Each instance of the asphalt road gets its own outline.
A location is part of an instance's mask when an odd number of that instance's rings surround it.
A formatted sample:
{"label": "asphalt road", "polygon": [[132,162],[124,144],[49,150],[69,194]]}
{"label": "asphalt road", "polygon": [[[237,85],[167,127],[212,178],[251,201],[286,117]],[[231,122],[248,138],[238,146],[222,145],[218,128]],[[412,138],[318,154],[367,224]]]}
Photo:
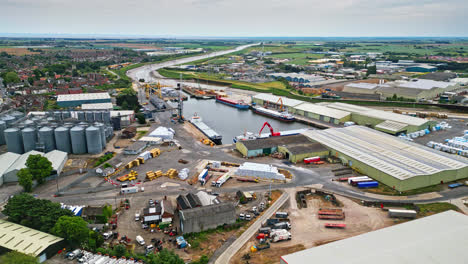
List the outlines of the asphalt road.
{"label": "asphalt road", "polygon": [[259,229],[264,221],[272,216],[289,198],[289,194],[286,192],[284,192],[273,205],[268,208],[261,216],[257,218],[257,220],[232,243],[216,260],[215,264],[222,264],[229,263],[230,260],[240,249]]}

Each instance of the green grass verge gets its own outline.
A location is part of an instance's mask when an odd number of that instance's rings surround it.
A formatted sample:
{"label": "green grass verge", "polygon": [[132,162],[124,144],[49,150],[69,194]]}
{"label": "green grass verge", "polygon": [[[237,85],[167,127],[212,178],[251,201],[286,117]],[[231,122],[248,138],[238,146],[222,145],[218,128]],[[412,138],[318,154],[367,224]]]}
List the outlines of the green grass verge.
{"label": "green grass verge", "polygon": [[409,196],[433,192],[439,192],[443,190],[443,185],[435,185],[411,190],[407,191],[400,192],[384,184],[380,183],[379,182],[379,187],[365,190],[366,192],[384,195],[401,196]]}
{"label": "green grass verge", "polygon": [[450,210],[460,211],[460,209],[456,206],[452,204],[444,202],[439,202],[439,203],[419,204],[415,205],[420,208],[419,209],[419,215],[422,216],[426,216]]}

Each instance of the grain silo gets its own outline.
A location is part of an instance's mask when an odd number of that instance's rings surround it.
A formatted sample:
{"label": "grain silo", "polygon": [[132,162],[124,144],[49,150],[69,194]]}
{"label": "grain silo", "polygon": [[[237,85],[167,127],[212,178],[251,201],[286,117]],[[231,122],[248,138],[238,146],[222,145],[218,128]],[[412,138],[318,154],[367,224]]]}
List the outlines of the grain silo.
{"label": "grain silo", "polygon": [[16,119],[14,120],[18,120],[22,118],[23,116],[24,118],[24,114],[23,113],[18,111],[15,111],[10,114],[10,115]]}
{"label": "grain silo", "polygon": [[4,131],[5,131],[7,127],[5,122],[1,120],[0,121],[0,145],[2,145],[6,144],[5,139]]}
{"label": "grain silo", "polygon": [[24,123],[25,126],[35,126],[35,122],[34,121],[27,119],[29,120],[25,120]]}
{"label": "grain silo", "polygon": [[62,126],[55,129],[54,132],[56,142],[56,146],[57,150],[64,151],[62,152],[72,153],[72,147],[70,133],[70,129],[66,127]]}
{"label": "grain silo", "polygon": [[70,129],[70,135],[72,147],[72,153],[75,154],[85,154],[87,151],[87,146],[86,139],[85,130],[82,126],[76,126]]}
{"label": "grain silo", "polygon": [[92,111],[86,111],[85,113],[86,117],[86,121],[89,122],[94,122],[94,112]]}
{"label": "grain silo", "polygon": [[94,120],[97,122],[102,122],[102,111],[94,111]]}
{"label": "grain silo", "polygon": [[71,112],[69,111],[63,111],[62,114],[62,120],[68,119],[71,118]]}
{"label": "grain silo", "polygon": [[111,121],[111,118],[110,111],[103,111],[102,115],[103,117],[103,122],[108,123],[112,122]]}
{"label": "grain silo", "polygon": [[24,152],[28,152],[36,149],[37,135],[36,129],[35,128],[27,127],[21,131],[23,144],[24,148]]}
{"label": "grain silo", "polygon": [[94,126],[98,128],[99,128],[100,132],[102,148],[105,149],[106,145],[105,127],[102,123],[95,123]]}
{"label": "grain silo", "polygon": [[86,121],[86,119],[85,112],[82,111],[78,111],[77,114],[77,119],[80,121]]}
{"label": "grain silo", "polygon": [[13,116],[9,115],[6,115],[2,117],[2,120],[6,123],[7,127],[10,127],[12,124],[13,123],[15,122],[15,118]]}
{"label": "grain silo", "polygon": [[91,126],[86,129],[86,142],[88,150],[88,153],[95,154],[102,152],[102,146],[100,130],[99,128],[92,126]]}
{"label": "grain silo", "polygon": [[54,119],[58,121],[62,120],[62,113],[59,111],[55,111],[53,114]]}
{"label": "grain silo", "polygon": [[9,128],[4,131],[5,141],[6,139],[7,148],[9,152],[13,152],[19,154],[23,154],[24,152],[22,138],[20,130],[16,128]]}
{"label": "grain silo", "polygon": [[40,143],[44,144],[44,152],[48,152],[53,150],[56,149],[55,138],[54,134],[54,130],[50,127],[45,126],[45,127],[40,128],[38,134]]}

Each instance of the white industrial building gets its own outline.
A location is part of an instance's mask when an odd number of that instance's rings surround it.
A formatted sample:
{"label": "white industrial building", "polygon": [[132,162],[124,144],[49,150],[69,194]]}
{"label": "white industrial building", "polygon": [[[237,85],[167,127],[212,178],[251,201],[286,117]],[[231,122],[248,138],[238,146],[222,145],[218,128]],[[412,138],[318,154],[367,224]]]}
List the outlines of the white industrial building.
{"label": "white industrial building", "polygon": [[30,155],[40,155],[46,157],[52,164],[53,172],[59,175],[63,169],[68,158],[68,153],[57,150],[54,150],[47,153],[40,152],[32,150],[28,152],[21,155],[14,153],[8,152],[4,154],[0,155],[0,164],[2,164],[0,171],[0,186],[4,183],[11,182],[17,182],[18,180],[17,174],[20,169],[26,168],[26,161]]}
{"label": "white industrial building", "polygon": [[352,126],[344,128],[335,128],[324,130],[308,130],[302,134],[319,143],[330,150],[330,156],[336,157],[352,168],[398,191],[405,191],[454,181],[468,177],[468,159],[458,156],[448,154],[428,148],[422,145],[402,140],[396,137],[362,126]]}
{"label": "white industrial building", "polygon": [[58,95],[57,98],[57,105],[61,107],[71,107],[82,106],[80,105],[85,104],[104,103],[111,102],[111,99],[109,93],[84,93],[80,94],[66,94]]}
{"label": "white industrial building", "polygon": [[245,162],[235,171],[234,175],[239,176],[247,176],[266,179],[281,180],[285,180],[285,176],[282,174],[278,172],[278,168],[273,166],[269,164],[263,164],[257,163]]}
{"label": "white industrial building", "polygon": [[110,103],[97,103],[83,104],[81,105],[81,109],[86,110],[112,110],[113,108],[113,104],[109,102]]}
{"label": "white industrial building", "polygon": [[454,211],[448,211],[442,213],[403,223],[327,244],[286,255],[281,257],[280,262],[282,264],[325,263],[370,264],[378,263],[383,264],[407,263],[418,264],[439,264],[443,263],[458,264],[466,264],[468,259],[468,251],[466,247],[468,243],[468,216]]}

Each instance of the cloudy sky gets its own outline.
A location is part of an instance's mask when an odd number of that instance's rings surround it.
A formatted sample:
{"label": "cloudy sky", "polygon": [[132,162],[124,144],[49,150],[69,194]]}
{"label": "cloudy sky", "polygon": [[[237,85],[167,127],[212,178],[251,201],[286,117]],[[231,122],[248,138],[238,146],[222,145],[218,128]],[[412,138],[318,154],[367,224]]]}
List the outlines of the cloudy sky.
{"label": "cloudy sky", "polygon": [[86,34],[139,35],[164,36],[468,36],[468,0],[462,0],[246,0],[0,0],[0,33]]}

